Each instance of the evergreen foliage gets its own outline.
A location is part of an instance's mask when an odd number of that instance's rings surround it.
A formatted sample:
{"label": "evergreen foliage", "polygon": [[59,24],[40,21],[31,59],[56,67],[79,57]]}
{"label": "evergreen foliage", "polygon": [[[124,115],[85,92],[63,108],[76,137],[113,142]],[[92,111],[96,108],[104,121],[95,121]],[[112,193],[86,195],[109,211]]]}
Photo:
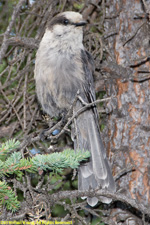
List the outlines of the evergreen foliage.
{"label": "evergreen foliage", "polygon": [[[38,154],[31,158],[22,158],[21,153],[19,152],[11,152],[20,146],[20,142],[13,139],[14,140],[10,140],[0,146],[0,178],[14,174],[15,176],[19,178],[23,176],[25,170],[26,171],[30,173],[37,173],[42,170],[45,171],[61,172],[64,169],[69,167],[73,169],[78,168],[80,162],[90,157],[90,153],[87,151],[83,152],[80,150],[76,152],[74,152],[74,150],[69,149],[65,150],[62,152],[58,153],[58,152],[46,155]],[[17,200],[17,198],[11,189],[5,182],[0,181],[0,197],[1,205],[6,206],[7,210],[12,210],[13,212],[17,210],[19,207],[19,203]]]}
{"label": "evergreen foliage", "polygon": [[16,197],[13,191],[12,191],[11,187],[10,187],[4,182],[0,181],[0,207],[5,206],[6,206],[7,210],[12,210],[10,211],[15,212],[17,209],[18,211],[18,209],[20,205],[18,200],[17,199],[17,195]]}

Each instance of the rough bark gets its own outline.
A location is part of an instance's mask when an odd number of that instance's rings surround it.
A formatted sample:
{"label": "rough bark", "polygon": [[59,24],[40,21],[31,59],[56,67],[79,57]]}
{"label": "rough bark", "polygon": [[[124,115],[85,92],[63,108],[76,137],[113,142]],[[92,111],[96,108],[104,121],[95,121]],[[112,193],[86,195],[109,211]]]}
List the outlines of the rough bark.
{"label": "rough bark", "polygon": [[[108,118],[107,131],[105,131],[109,137],[107,144],[109,155],[114,158],[113,162],[113,171],[115,174],[124,171],[130,171],[119,177],[117,181],[117,187],[118,191],[142,204],[150,210],[150,129],[150,81],[149,77],[150,65],[149,59],[150,51],[150,41],[149,37],[150,31],[149,17],[146,11],[148,12],[148,5],[150,1],[146,1],[147,5],[144,6],[145,1],[136,0],[132,1],[125,0],[121,1],[113,0],[108,0],[107,2],[109,6],[107,10],[105,25],[106,32],[116,31],[116,34],[107,38],[109,49],[109,60],[117,64],[116,67],[116,74],[117,72],[118,65],[122,67],[126,70],[126,74],[122,73],[122,77],[114,80],[110,70],[110,79],[107,83],[107,87],[108,95],[112,95],[116,96],[112,101],[113,111]],[[111,215],[113,218],[114,224],[144,224],[144,220],[137,218],[141,217],[140,213],[131,209],[127,208],[118,202],[117,208],[113,210]],[[126,76],[126,82],[124,79]],[[133,168],[129,170],[128,168]]]}

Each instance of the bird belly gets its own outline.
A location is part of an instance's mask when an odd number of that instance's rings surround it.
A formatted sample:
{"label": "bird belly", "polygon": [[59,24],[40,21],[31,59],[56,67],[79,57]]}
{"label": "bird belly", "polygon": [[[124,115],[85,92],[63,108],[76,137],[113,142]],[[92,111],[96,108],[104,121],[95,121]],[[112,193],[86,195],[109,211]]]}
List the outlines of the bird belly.
{"label": "bird belly", "polygon": [[[35,67],[35,71],[36,77],[35,75],[37,94],[38,99],[41,104],[44,111],[52,117],[61,117],[61,115],[67,112],[71,106],[76,96],[78,91],[81,93],[84,80],[84,76],[81,61],[79,57],[74,58],[75,56],[71,53],[67,55],[62,54],[58,54],[59,52],[52,54],[50,50],[49,52],[45,53],[41,59],[37,53],[37,58]],[[43,58],[45,59],[43,63]]]}

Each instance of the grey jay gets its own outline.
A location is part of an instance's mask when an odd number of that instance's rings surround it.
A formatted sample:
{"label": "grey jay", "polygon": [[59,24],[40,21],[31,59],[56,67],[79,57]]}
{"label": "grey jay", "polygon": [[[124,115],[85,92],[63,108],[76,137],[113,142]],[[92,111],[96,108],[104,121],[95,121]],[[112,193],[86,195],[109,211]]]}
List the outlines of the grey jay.
{"label": "grey jay", "polygon": [[[35,76],[37,97],[44,111],[51,117],[63,117],[68,111],[73,103],[77,93],[85,102],[90,103],[96,100],[95,95],[93,80],[94,63],[92,57],[85,49],[83,45],[83,27],[86,23],[83,19],[81,14],[69,11],[61,13],[56,16],[48,23],[47,28],[39,46],[36,57],[35,66]],[[89,150],[91,154],[90,161],[80,166],[78,172],[78,189],[84,191],[103,188],[112,191],[110,192],[115,192],[115,183],[106,157],[106,153],[100,134],[97,110],[95,104],[79,115],[72,124],[72,139],[74,143],[74,150],[80,149],[81,151]],[[98,200],[96,197],[87,197],[87,201],[89,205],[94,206],[97,204]],[[83,106],[81,101],[77,100],[77,101],[73,108],[74,113],[78,111]],[[101,201],[109,204],[112,200],[101,196]]]}

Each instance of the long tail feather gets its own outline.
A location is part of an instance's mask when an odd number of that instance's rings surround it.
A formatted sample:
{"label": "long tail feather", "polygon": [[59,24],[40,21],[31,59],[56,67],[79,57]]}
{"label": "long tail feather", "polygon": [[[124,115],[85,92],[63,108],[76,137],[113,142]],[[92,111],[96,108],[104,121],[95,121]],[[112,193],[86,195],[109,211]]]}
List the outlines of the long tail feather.
{"label": "long tail feather", "polygon": [[[91,109],[84,112],[80,115],[78,117],[74,126],[76,127],[75,131],[76,137],[74,141],[74,145],[75,149],[88,150],[91,152],[91,156],[90,161],[85,164],[80,166],[78,173],[78,189],[80,190],[84,190],[97,189],[98,187],[109,190],[114,193],[116,189],[114,179],[113,179],[109,164],[106,157],[106,152],[103,144],[101,138],[100,134],[99,129],[96,123],[94,114],[92,110],[93,109]],[[89,205],[93,206],[97,204],[98,200],[96,197],[92,197],[94,198],[87,198],[87,201]],[[111,199],[103,197],[102,196],[101,201],[105,203],[110,203]]]}

